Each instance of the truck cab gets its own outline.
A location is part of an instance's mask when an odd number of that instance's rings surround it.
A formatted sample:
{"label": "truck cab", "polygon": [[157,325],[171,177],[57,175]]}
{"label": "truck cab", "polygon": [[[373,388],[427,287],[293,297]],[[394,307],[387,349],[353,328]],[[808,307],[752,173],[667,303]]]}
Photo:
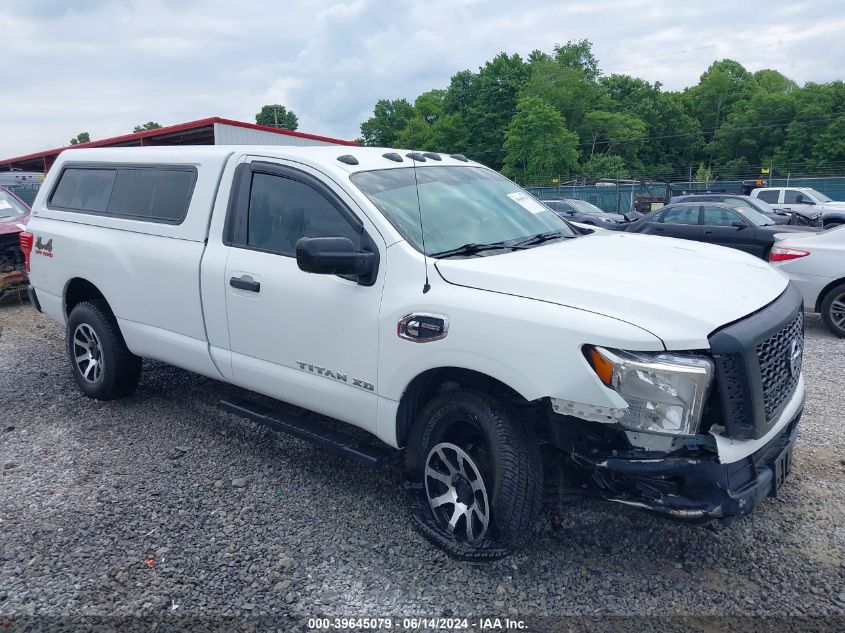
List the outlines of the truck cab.
{"label": "truck cab", "polygon": [[606,499],[676,518],[700,521],[743,515],[780,488],[787,474],[803,404],[803,316],[800,293],[764,262],[743,253],[710,245],[620,232],[581,232],[503,176],[463,156],[383,148],[218,147],[81,149],[62,153],[39,191],[27,229],[32,296],[45,313],[65,325],[69,368],[82,392],[95,399],[127,398],[140,385],[143,358],[154,358],[363,428],[381,446],[403,450],[413,522],[433,542],[458,558],[489,559],[505,554],[524,541],[542,508],[544,471],[552,463],[566,482]]}
{"label": "truck cab", "polygon": [[806,187],[764,187],[751,190],[750,195],[774,206],[807,216],[811,218],[819,217],[825,229],[833,228],[845,223],[845,202],[836,202],[826,195],[814,189]]}

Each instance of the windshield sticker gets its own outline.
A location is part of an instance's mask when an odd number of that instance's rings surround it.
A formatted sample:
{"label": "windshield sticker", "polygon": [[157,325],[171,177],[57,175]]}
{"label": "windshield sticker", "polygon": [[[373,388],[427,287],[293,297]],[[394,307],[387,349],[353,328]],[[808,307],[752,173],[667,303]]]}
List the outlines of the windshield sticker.
{"label": "windshield sticker", "polygon": [[11,204],[8,201],[4,200],[0,200],[0,209],[11,209],[13,208]]}
{"label": "windshield sticker", "polygon": [[520,192],[512,192],[514,193],[507,194],[509,198],[530,212],[534,214],[542,213],[549,210],[545,206],[527,194]]}

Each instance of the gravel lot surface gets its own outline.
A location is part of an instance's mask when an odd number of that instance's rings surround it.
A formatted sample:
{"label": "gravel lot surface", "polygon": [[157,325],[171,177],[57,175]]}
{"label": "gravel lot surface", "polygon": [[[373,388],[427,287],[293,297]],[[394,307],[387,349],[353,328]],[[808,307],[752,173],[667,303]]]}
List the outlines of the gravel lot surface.
{"label": "gravel lot surface", "polygon": [[817,315],[808,318],[805,366],[808,397],[792,473],[779,499],[765,501],[755,514],[729,527],[680,525],[624,507],[588,500],[572,503],[559,528],[547,517],[524,551],[494,564],[476,565],[451,561],[409,527],[401,491],[399,454],[385,471],[373,471],[220,411],[217,400],[240,390],[155,362],[148,362],[136,397],[102,404],[81,396],[66,365],[62,328],[26,305],[0,307],[0,608],[0,620],[37,616],[157,614],[256,616],[264,614],[405,616],[478,615],[502,616],[623,614],[628,615],[844,615],[845,605],[845,342],[825,332]]}

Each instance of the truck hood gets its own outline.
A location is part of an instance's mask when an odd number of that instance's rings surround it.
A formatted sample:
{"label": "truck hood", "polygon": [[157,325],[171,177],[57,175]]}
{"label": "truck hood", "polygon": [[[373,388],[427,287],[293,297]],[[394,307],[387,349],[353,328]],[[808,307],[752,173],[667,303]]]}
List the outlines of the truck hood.
{"label": "truck hood", "polygon": [[710,346],[706,337],[716,329],[754,312],[777,298],[789,282],[762,260],[736,250],[685,240],[607,231],[548,244],[527,250],[475,258],[438,260],[435,267],[448,283],[548,302],[597,313],[621,320],[642,328],[662,340],[667,349],[704,349]]}

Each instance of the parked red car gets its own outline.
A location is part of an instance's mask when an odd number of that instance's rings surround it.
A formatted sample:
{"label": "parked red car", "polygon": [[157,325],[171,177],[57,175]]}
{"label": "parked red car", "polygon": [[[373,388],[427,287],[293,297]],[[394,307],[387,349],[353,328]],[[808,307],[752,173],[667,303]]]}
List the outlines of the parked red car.
{"label": "parked red car", "polygon": [[23,287],[27,279],[24,258],[19,242],[19,235],[24,229],[29,219],[30,209],[26,203],[8,190],[0,188],[0,298],[9,292]]}

